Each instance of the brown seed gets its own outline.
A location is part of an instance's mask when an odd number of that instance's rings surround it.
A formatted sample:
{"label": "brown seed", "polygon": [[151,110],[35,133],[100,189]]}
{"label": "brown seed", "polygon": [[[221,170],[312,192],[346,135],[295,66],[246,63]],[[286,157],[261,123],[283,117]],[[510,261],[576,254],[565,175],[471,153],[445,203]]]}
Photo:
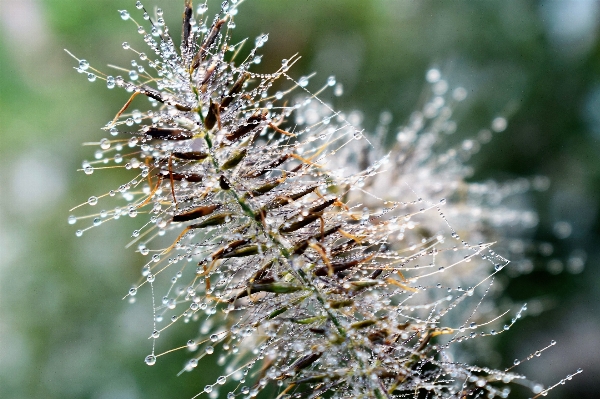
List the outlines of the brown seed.
{"label": "brown seed", "polygon": [[264,207],[269,210],[278,208],[296,200],[314,191],[318,187],[315,185],[310,187],[298,193],[290,194],[286,196],[281,196],[277,197],[270,203]]}
{"label": "brown seed", "polygon": [[189,131],[181,129],[173,128],[163,128],[149,127],[144,133],[154,139],[164,140],[169,141],[188,140],[193,137],[193,133]]}
{"label": "brown seed", "polygon": [[177,181],[186,180],[190,182],[201,182],[203,178],[203,176],[199,174],[191,173],[171,173],[170,176],[171,179]]}
{"label": "brown seed", "polygon": [[209,82],[215,71],[217,66],[217,62],[215,62],[209,66],[206,70],[205,74],[200,84],[201,86],[204,85]]}
{"label": "brown seed", "polygon": [[204,123],[205,127],[207,130],[211,130],[213,128],[217,121],[219,109],[219,105],[217,103],[213,103],[211,99],[207,116],[204,119]]}
{"label": "brown seed", "polygon": [[161,93],[157,90],[149,86],[145,85],[140,85],[139,88],[140,92],[145,95],[162,103],[164,103],[165,102],[163,98]]}
{"label": "brown seed", "polygon": [[283,156],[279,157],[266,164],[261,165],[260,169],[255,170],[247,173],[242,176],[248,178],[253,178],[258,177],[270,171],[285,162],[290,156],[289,154],[284,154]]}
{"label": "brown seed", "polygon": [[209,34],[204,41],[195,57],[192,62],[191,69],[192,71],[195,70],[206,57],[208,53],[208,51],[214,43],[219,33],[222,26],[226,21],[225,19],[221,19],[214,24]]}
{"label": "brown seed", "polygon": [[183,222],[193,220],[207,215],[211,213],[222,205],[217,204],[213,204],[215,205],[202,206],[195,209],[191,211],[186,212],[176,215],[174,215],[172,221],[175,222]]}
{"label": "brown seed", "polygon": [[314,207],[309,210],[309,213],[314,213],[323,211],[325,209],[333,204],[337,201],[337,198],[333,198],[333,199],[328,200],[321,204]]}
{"label": "brown seed", "polygon": [[299,255],[305,252],[308,247],[311,240],[321,240],[326,237],[338,231],[341,225],[336,226],[326,230],[322,233],[317,234],[308,239],[301,241],[294,246],[293,253]]}
{"label": "brown seed", "polygon": [[180,159],[189,160],[202,160],[208,157],[208,153],[203,152],[199,151],[194,151],[190,152],[172,152],[173,157]]}
{"label": "brown seed", "polygon": [[242,239],[244,240],[238,240],[231,242],[224,246],[220,248],[211,254],[211,257],[213,261],[219,259],[223,256],[223,254],[247,243],[248,243],[248,240]]}
{"label": "brown seed", "polygon": [[359,260],[354,260],[346,262],[331,263],[331,268],[326,266],[315,269],[314,274],[317,276],[324,276],[328,275],[330,271],[334,273],[340,272],[356,266],[362,262]]}
{"label": "brown seed", "polygon": [[225,135],[226,139],[231,142],[235,142],[247,134],[255,130],[260,127],[260,123],[266,119],[266,115],[262,113],[260,114],[251,116],[246,122],[246,123],[236,129],[236,130]]}
{"label": "brown seed", "polygon": [[241,74],[241,75],[229,91],[227,96],[222,99],[220,107],[221,110],[228,107],[233,100],[235,94],[239,93],[242,89],[244,83],[250,75],[246,72]]}
{"label": "brown seed", "polygon": [[227,222],[228,218],[232,216],[232,212],[227,212],[219,214],[210,217],[203,221],[199,223],[188,226],[188,229],[196,229],[214,226],[225,224]]}
{"label": "brown seed", "polygon": [[310,214],[306,216],[301,220],[298,220],[280,228],[279,231],[283,233],[290,233],[300,229],[317,220],[323,215],[318,213],[316,214]]}
{"label": "brown seed", "polygon": [[230,189],[230,185],[228,181],[224,175],[221,175],[219,179],[219,184],[221,189],[225,190],[229,190]]}
{"label": "brown seed", "polygon": [[182,39],[182,48],[184,49],[184,53],[188,49],[189,43],[189,39],[191,31],[191,20],[193,15],[192,4],[192,0],[185,0],[185,6],[183,14]]}
{"label": "brown seed", "polygon": [[374,258],[375,254],[359,259],[354,259],[349,261],[343,262],[335,262],[331,263],[331,267],[327,266],[318,268],[314,271],[315,275],[320,276],[324,276],[329,274],[330,272],[335,273],[343,271],[349,269]]}
{"label": "brown seed", "polygon": [[271,180],[247,193],[247,196],[256,197],[263,195],[277,187],[285,180],[283,179],[274,179],[276,180]]}
{"label": "brown seed", "polygon": [[290,369],[292,369],[296,371],[305,368],[309,366],[319,359],[322,355],[322,353],[318,352],[320,353],[312,353],[304,356],[295,361],[291,366],[290,364]]}

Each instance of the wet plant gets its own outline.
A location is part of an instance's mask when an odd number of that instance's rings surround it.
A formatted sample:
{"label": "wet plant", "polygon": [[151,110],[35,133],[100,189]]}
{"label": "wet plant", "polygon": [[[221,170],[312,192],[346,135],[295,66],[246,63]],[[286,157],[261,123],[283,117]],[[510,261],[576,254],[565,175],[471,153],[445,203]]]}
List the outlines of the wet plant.
{"label": "wet plant", "polygon": [[[80,206],[112,201],[118,206],[93,216],[92,226],[77,231],[78,237],[88,229],[124,216],[148,218],[131,234],[138,251],[149,259],[141,268],[141,278],[125,296],[133,300],[140,289],[151,290],[153,310],[152,350],[144,361],[151,366],[174,350],[188,350],[192,355],[181,372],[195,371],[201,359],[218,353],[223,375],[198,391],[211,397],[256,397],[262,390],[280,398],[508,397],[511,383],[526,385],[536,395],[546,393],[542,386],[509,369],[494,369],[466,364],[461,359],[461,343],[510,329],[527,308],[484,313],[479,310],[494,282],[494,276],[510,262],[492,249],[492,242],[472,242],[455,231],[443,210],[452,206],[439,190],[423,199],[415,186],[411,198],[384,197],[369,188],[390,165],[390,154],[361,165],[344,155],[359,143],[370,144],[362,130],[318,96],[337,82],[330,76],[317,91],[307,89],[314,76],[295,78],[288,71],[300,57],[292,55],[274,73],[254,73],[251,67],[262,60],[258,50],[268,39],[266,33],[257,37],[247,54],[242,47],[247,41],[232,44],[231,35],[239,3],[227,0],[213,19],[206,17],[206,2],[195,8],[185,0],[180,44],[175,42],[158,8],[152,18],[141,2],[135,3],[146,23],[140,24],[126,11],[120,11],[121,18],[133,22],[151,50],[146,54],[123,42],[123,48],[137,54],[125,76],[107,76],[80,58],[77,69],[91,81],[104,80],[108,88],[120,87],[132,95],[104,129],[111,137],[100,140],[95,161],[82,164],[85,174],[120,165],[134,173],[131,179],[108,193],[92,197]],[[162,349],[161,333],[187,323],[198,323],[198,334],[175,348]],[[415,162],[411,169],[397,171],[406,177],[436,170],[426,162]],[[473,283],[460,277],[476,262],[484,272]],[[149,99],[149,111],[132,109],[137,97]],[[499,332],[490,328],[504,320]],[[72,216],[68,220],[75,224],[80,217]],[[418,160],[423,153],[408,154]]]}

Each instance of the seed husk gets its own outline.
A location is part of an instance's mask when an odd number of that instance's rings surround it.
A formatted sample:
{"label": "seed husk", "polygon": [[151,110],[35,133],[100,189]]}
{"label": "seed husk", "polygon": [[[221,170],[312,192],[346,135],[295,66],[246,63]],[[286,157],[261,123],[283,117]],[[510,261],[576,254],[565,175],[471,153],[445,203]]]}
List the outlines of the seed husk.
{"label": "seed husk", "polygon": [[172,221],[175,222],[183,222],[192,220],[208,215],[217,209],[222,205],[216,204],[212,205],[202,206],[190,211],[186,212],[178,214],[179,215],[174,215]]}

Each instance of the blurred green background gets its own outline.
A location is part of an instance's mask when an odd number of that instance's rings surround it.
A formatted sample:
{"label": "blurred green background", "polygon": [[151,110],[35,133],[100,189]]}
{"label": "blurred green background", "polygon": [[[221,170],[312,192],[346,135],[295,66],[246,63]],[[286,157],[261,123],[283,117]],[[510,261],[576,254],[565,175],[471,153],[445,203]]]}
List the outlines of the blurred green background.
{"label": "blurred green background", "polygon": [[[457,111],[458,139],[473,136],[497,115],[509,116],[509,126],[470,161],[477,171],[472,180],[505,179],[542,174],[552,178],[551,189],[530,198],[541,216],[535,240],[553,244],[553,254],[534,257],[534,269],[519,276],[508,286],[507,295],[520,301],[535,297],[536,311],[497,340],[497,353],[481,354],[480,365],[489,360],[506,366],[556,339],[558,345],[517,369],[548,386],[581,367],[585,372],[551,393],[553,398],[597,398],[600,378],[600,294],[598,209],[600,189],[600,5],[597,1],[551,1],[247,0],[240,8],[235,36],[240,38],[270,33],[259,70],[274,71],[282,59],[299,52],[303,57],[291,72],[296,77],[315,71],[323,83],[332,74],[344,85],[344,95],[334,101],[337,110],[362,110],[366,128],[373,130],[383,109],[394,114],[393,127],[403,124],[418,105],[427,69],[437,66],[452,87],[463,85],[470,95]],[[66,48],[104,71],[106,63],[129,66],[132,54],[121,49],[123,40],[143,47],[131,21],[122,21],[116,10],[127,9],[141,22],[133,0],[0,0],[0,394],[0,398],[190,398],[218,376],[218,368],[208,366],[176,378],[185,358],[184,352],[148,368],[142,361],[150,350],[151,309],[148,297],[141,294],[134,306],[120,299],[139,274],[140,256],[123,248],[135,224],[121,220],[75,238],[76,226],[67,225],[69,208],[122,182],[119,172],[96,173],[89,177],[77,171],[83,159],[93,159],[94,148],[80,145],[104,137],[100,127],[113,117],[129,95],[119,90],[108,91],[101,81],[90,83],[72,68],[76,63],[62,50]],[[183,1],[145,1],[148,9],[159,3],[172,30],[178,33]],[[566,260],[575,251],[586,251],[586,268],[570,267]],[[556,222],[569,222],[573,233],[560,241],[555,234]]]}

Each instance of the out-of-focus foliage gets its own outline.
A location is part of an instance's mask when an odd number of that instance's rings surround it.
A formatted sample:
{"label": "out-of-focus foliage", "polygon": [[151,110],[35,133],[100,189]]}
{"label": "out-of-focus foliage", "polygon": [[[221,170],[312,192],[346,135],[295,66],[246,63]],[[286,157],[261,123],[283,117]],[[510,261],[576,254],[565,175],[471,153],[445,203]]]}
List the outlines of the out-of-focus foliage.
{"label": "out-of-focus foliage", "polygon": [[[391,126],[403,124],[418,107],[426,69],[436,65],[452,85],[466,87],[470,95],[459,108],[457,140],[475,135],[497,115],[509,116],[509,127],[472,159],[477,179],[498,179],[545,174],[553,181],[547,193],[530,197],[542,217],[534,239],[540,243],[540,255],[507,288],[513,298],[530,301],[530,316],[544,309],[540,316],[521,320],[497,342],[499,351],[482,355],[482,359],[506,365],[555,339],[559,342],[541,358],[528,362],[526,374],[548,385],[581,366],[585,371],[579,378],[551,392],[554,397],[594,397],[600,362],[597,334],[600,323],[593,307],[599,299],[598,249],[594,245],[600,233],[597,216],[600,188],[600,24],[600,4],[590,1],[539,2],[519,1],[503,2],[359,0],[306,1],[290,0],[247,0],[236,20],[238,39],[270,33],[260,70],[272,71],[297,51],[303,58],[290,72],[297,77],[315,71],[324,78],[333,74],[345,86],[344,95],[335,101],[337,110],[362,110],[365,127],[374,127],[383,109],[395,116]],[[99,129],[124,104],[123,92],[105,90],[100,82],[89,83],[72,69],[72,61],[61,49],[66,48],[98,65],[109,62],[127,67],[131,56],[121,49],[121,42],[139,40],[132,24],[121,20],[116,9],[134,9],[134,1],[3,0],[0,10],[0,166],[0,248],[0,397],[95,398],[190,397],[196,394],[200,379],[214,380],[218,375],[209,368],[175,378],[185,355],[149,369],[142,361],[149,348],[144,335],[151,327],[148,316],[119,299],[137,276],[140,260],[122,247],[133,227],[97,229],[77,240],[67,222],[68,208],[86,200],[90,193],[107,191],[118,172],[104,172],[105,179],[83,179],[80,160],[93,158],[92,150],[79,144],[95,136],[104,137]],[[182,4],[161,2],[168,24],[176,27],[181,16]],[[583,270],[568,261],[574,251],[586,251],[588,261]],[[556,222],[567,222],[572,230],[565,239],[565,225]]]}

